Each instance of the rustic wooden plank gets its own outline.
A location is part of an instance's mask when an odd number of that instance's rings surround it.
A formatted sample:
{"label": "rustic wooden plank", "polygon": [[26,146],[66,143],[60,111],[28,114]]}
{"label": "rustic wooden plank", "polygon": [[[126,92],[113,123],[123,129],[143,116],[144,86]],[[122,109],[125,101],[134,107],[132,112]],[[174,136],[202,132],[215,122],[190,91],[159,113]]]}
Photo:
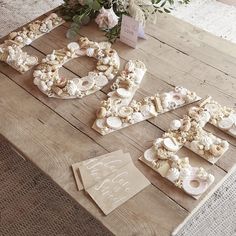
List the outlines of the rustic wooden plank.
{"label": "rustic wooden plank", "polygon": [[158,21],[156,25],[149,25],[146,30],[148,34],[165,43],[201,61],[225,73],[236,77],[235,67],[236,63],[235,45],[229,42],[223,40],[216,37],[210,36],[210,34],[191,25],[177,18],[167,14],[158,14]]}
{"label": "rustic wooden plank", "polygon": [[[159,176],[149,168],[138,161],[138,157],[140,157],[145,149],[149,148],[155,138],[162,135],[163,131],[157,128],[155,128],[148,122],[144,122],[106,136],[102,137],[91,129],[93,123],[95,118],[95,112],[100,103],[101,100],[105,98],[104,94],[100,92],[80,100],[64,101],[47,98],[34,88],[31,81],[32,77],[28,74],[20,77],[15,75],[14,71],[7,67],[8,69],[1,68],[4,73],[29,91],[35,96],[46,104],[80,130],[81,130],[98,143],[111,152],[113,148],[119,149],[125,147],[127,151],[131,152],[133,159],[138,168],[142,170],[145,175],[149,178],[152,183],[177,202],[186,209],[190,211],[199,203],[190,197],[186,197],[186,194],[176,188],[175,187],[173,192],[173,186],[164,179]],[[216,180],[220,180],[225,173],[219,168],[211,165],[195,155],[192,155],[191,151],[186,151],[195,165],[200,165],[213,172],[216,176]],[[42,42],[37,41],[42,49],[47,48],[41,45],[50,45],[53,41],[57,41],[55,47],[60,48],[64,45],[58,45],[64,38],[59,36],[59,40],[55,40],[55,35],[54,40],[47,42],[45,41],[45,37],[40,39]],[[167,83],[157,80],[151,76],[155,83],[156,87],[164,91],[168,88],[172,88]],[[35,54],[40,57],[44,56],[30,47],[28,47],[29,52]],[[70,65],[70,70],[76,71],[75,64],[70,64],[70,61],[66,66]],[[146,81],[147,92],[150,83],[151,85],[153,81]],[[165,122],[168,126],[167,120],[163,117],[162,123]],[[146,94],[140,93],[139,98]],[[56,31],[53,32],[58,35]],[[87,69],[86,67],[83,71]],[[60,71],[62,72],[67,70]]]}
{"label": "rustic wooden plank", "polygon": [[[101,212],[83,192],[78,192],[76,188],[70,167],[72,163],[86,159],[106,152],[103,148],[94,142],[55,113],[2,74],[0,74],[0,91],[1,95],[0,100],[1,105],[0,110],[1,114],[0,119],[0,132],[30,159],[45,172],[66,191],[103,223],[116,235],[148,234],[153,235],[159,234],[164,235],[169,235],[173,228],[177,226],[186,216],[186,211],[179,206],[160,191],[152,186],[148,187],[135,197],[130,200],[109,215],[104,217]],[[157,213],[161,213],[162,217]]]}

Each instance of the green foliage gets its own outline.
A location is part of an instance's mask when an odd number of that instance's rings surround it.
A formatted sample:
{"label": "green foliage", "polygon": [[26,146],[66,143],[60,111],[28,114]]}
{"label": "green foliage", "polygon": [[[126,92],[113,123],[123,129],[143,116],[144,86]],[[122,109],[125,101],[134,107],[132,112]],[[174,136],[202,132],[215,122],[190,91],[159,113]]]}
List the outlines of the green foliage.
{"label": "green foliage", "polygon": [[[118,38],[120,34],[121,24],[122,15],[124,14],[129,15],[127,11],[123,10],[119,5],[123,1],[115,0],[83,0],[84,5],[81,5],[79,0],[64,0],[64,4],[61,9],[61,14],[63,15],[64,19],[68,21],[72,21],[71,26],[67,33],[67,38],[74,39],[78,35],[79,31],[82,26],[87,24],[93,19],[95,19],[98,14],[100,9],[103,7],[107,9],[113,7],[114,11],[119,18],[119,21],[117,25],[111,29],[105,29],[105,35],[110,42],[114,42]],[[154,10],[150,13],[154,15],[157,11],[163,13],[170,13],[171,9],[170,7],[166,7],[166,5],[170,6],[174,4],[174,1],[178,1],[185,4],[189,3],[190,0],[151,0],[153,5]]]}

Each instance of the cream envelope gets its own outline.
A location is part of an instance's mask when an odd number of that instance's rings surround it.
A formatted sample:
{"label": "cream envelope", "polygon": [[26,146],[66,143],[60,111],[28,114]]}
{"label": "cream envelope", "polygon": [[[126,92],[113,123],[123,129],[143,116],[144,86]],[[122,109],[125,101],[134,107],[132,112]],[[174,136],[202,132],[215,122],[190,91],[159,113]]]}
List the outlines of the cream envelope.
{"label": "cream envelope", "polygon": [[101,209],[105,215],[107,215],[119,206],[135,195],[150,184],[150,183],[142,173],[135,167],[133,163],[129,163],[112,174],[108,176],[104,179],[100,181],[90,188],[86,190],[87,192]]}
{"label": "cream envelope", "polygon": [[92,158],[91,160],[84,162],[79,166],[79,170],[82,181],[84,188],[85,189],[89,188],[96,184],[98,182],[102,180],[107,176],[115,172],[122,167],[133,161],[132,160],[131,157],[129,153],[121,154],[117,154],[116,152],[116,155],[112,155],[106,156],[102,158]]}
{"label": "cream envelope", "polygon": [[119,156],[123,154],[123,151],[121,150],[117,150],[119,151],[116,151],[102,155],[97,157],[80,162],[72,164],[72,168],[74,175],[77,187],[79,191],[84,189],[82,182],[81,177],[79,170],[79,167],[83,165],[84,163],[88,163],[93,159],[98,161],[103,158],[113,156]]}

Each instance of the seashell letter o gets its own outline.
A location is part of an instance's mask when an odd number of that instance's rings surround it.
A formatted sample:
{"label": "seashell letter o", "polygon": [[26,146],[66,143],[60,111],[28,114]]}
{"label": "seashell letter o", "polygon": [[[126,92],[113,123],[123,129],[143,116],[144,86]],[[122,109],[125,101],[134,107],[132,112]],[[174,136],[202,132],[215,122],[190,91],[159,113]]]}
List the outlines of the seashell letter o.
{"label": "seashell letter o", "polygon": [[[89,95],[99,90],[108,83],[108,81],[114,78],[118,71],[120,64],[120,60],[118,55],[116,51],[111,48],[111,44],[107,42],[101,42],[99,43],[91,41],[84,37],[79,39],[79,43],[75,42],[69,43],[66,48],[55,50],[50,54],[46,56],[38,66],[34,72],[34,84],[45,94],[49,97],[52,97],[64,99],[81,98],[87,95]],[[82,56],[86,56],[91,57],[97,59],[97,64],[95,69],[86,76],[82,78],[78,78],[68,79],[64,78],[59,75],[59,69],[67,62],[73,59],[77,58]]]}

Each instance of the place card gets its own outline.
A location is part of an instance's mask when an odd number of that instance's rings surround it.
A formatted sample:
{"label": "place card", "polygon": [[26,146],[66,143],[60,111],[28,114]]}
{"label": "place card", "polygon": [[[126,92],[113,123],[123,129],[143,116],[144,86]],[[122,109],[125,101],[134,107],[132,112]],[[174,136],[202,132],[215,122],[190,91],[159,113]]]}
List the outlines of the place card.
{"label": "place card", "polygon": [[131,157],[129,153],[122,154],[118,153],[115,154],[117,155],[111,154],[113,155],[108,155],[102,158],[94,158],[88,161],[84,162],[79,166],[79,170],[82,181],[84,188],[85,189],[86,189],[93,186],[94,185],[98,182],[102,180],[106,177],[115,172],[125,165],[126,165],[132,161]]}
{"label": "place card", "polygon": [[135,167],[133,163],[129,163],[112,174],[108,176],[103,180],[100,181],[96,184],[90,188],[86,190],[87,192],[92,198],[104,213],[106,216],[115,209],[149,185],[150,183],[140,171]]}
{"label": "place card", "polygon": [[77,187],[79,191],[83,190],[84,188],[81,177],[79,167],[85,165],[93,163],[94,164],[98,163],[98,162],[104,158],[113,157],[118,157],[123,155],[123,151],[121,150],[117,150],[119,151],[116,151],[109,153],[93,158],[80,162],[72,164],[72,168],[76,183]]}
{"label": "place card", "polygon": [[145,35],[143,27],[140,23],[133,18],[125,15],[123,15],[122,18],[121,28],[120,37],[120,41],[126,44],[131,47],[136,48],[137,42],[139,37],[144,39],[146,38]]}

